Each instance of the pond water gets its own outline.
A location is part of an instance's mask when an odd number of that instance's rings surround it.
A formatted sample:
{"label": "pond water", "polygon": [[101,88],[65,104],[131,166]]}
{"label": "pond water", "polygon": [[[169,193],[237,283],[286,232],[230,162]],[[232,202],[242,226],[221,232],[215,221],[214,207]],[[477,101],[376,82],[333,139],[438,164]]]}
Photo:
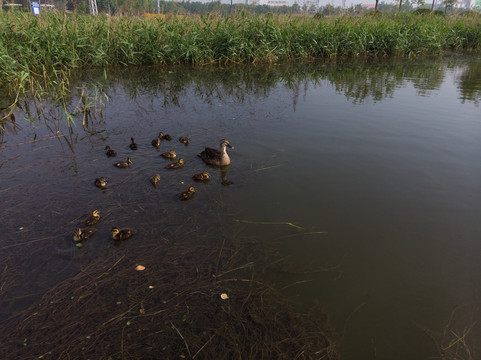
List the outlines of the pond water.
{"label": "pond water", "polygon": [[[297,271],[273,274],[271,279],[301,309],[316,301],[322,303],[330,318],[343,359],[425,359],[439,355],[435,342],[447,344],[470,331],[463,339],[472,353],[479,355],[481,341],[479,324],[472,326],[481,306],[481,113],[481,56],[452,56],[418,59],[349,61],[196,68],[179,67],[130,69],[113,72],[93,71],[76,74],[73,83],[91,90],[90,84],[102,84],[102,92],[96,99],[102,115],[93,107],[84,126],[80,115],[70,130],[59,109],[26,102],[15,113],[15,121],[5,122],[0,139],[1,259],[0,295],[2,320],[34,303],[53,285],[77,273],[80,267],[114,246],[108,236],[111,226],[136,228],[138,235],[124,247],[173,234],[186,243],[201,241],[203,230],[212,227],[212,217],[221,218],[221,232],[251,238],[280,252]],[[233,162],[226,171],[204,165],[197,155],[205,146],[217,147],[223,137],[236,148],[228,151]],[[96,235],[78,250],[72,242],[73,229],[92,209],[99,209],[104,217]],[[183,169],[167,170],[159,153],[174,148],[186,161]],[[175,136],[172,142],[163,141],[159,152],[150,145],[160,130]],[[193,184],[191,175],[206,169],[211,173],[210,183]],[[191,184],[198,190],[192,200],[180,202],[177,195]],[[111,165],[130,155],[133,165],[127,169],[118,169]],[[99,175],[108,178],[107,190],[102,191],[92,184]],[[116,158],[106,158],[104,148],[108,144],[119,153]],[[162,179],[155,189],[149,182],[150,175],[159,173]],[[191,138],[187,147],[175,139],[182,135]],[[134,152],[128,146],[132,136],[140,147]],[[180,233],[175,232],[179,224],[187,224]],[[75,97],[70,105],[73,110],[78,102]]]}

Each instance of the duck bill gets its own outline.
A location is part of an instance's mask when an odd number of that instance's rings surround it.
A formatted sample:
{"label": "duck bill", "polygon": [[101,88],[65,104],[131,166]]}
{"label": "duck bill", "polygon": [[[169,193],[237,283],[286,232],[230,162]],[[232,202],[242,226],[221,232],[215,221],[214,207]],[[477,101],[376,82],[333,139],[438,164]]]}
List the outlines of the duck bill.
{"label": "duck bill", "polygon": [[227,147],[232,148],[230,149],[234,149],[234,147],[228,143],[227,142]]}

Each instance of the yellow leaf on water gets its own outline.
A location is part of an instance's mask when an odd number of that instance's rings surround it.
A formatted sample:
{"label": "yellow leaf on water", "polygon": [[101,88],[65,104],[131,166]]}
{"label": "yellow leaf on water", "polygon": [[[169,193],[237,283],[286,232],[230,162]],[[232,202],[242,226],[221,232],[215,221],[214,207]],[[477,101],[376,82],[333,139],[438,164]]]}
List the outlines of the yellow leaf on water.
{"label": "yellow leaf on water", "polygon": [[145,266],[139,265],[137,265],[135,269],[138,271],[141,271],[145,270]]}
{"label": "yellow leaf on water", "polygon": [[229,298],[227,294],[226,293],[222,293],[220,296],[222,300],[227,300]]}
{"label": "yellow leaf on water", "polygon": [[150,284],[149,289],[153,289],[155,287],[151,285]]}

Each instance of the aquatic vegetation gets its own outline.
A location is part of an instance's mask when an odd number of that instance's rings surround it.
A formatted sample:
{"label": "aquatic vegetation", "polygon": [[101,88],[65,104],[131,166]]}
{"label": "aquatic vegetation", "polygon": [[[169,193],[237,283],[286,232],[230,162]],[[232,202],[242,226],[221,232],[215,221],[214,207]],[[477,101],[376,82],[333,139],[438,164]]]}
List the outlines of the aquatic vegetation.
{"label": "aquatic vegetation", "polygon": [[[447,50],[461,51],[479,49],[481,44],[481,21],[479,16],[442,16],[411,14],[388,14],[378,13],[374,15],[327,17],[320,19],[309,16],[292,16],[252,15],[242,12],[226,17],[212,15],[175,18],[94,17],[80,15],[44,14],[39,17],[32,17],[29,13],[5,12],[0,14],[0,86],[10,88],[12,110],[20,97],[30,94],[40,99],[53,95],[64,108],[68,121],[73,121],[72,112],[65,105],[71,89],[69,89],[70,71],[75,68],[105,67],[115,65],[160,65],[185,63],[196,64],[253,62],[270,62],[300,58],[336,57],[345,56],[355,57],[399,55],[408,56],[438,53]],[[89,94],[82,93],[81,102],[75,109],[86,117],[92,107],[96,107],[99,93]]]}

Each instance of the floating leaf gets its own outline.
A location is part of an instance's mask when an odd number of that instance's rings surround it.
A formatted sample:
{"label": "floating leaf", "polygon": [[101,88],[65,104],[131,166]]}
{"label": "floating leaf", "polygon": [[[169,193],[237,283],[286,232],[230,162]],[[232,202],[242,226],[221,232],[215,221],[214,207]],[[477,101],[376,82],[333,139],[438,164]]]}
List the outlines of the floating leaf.
{"label": "floating leaf", "polygon": [[151,285],[150,284],[149,289],[153,289],[154,287],[155,286]]}
{"label": "floating leaf", "polygon": [[139,265],[137,265],[135,269],[138,271],[141,271],[145,270],[145,266]]}
{"label": "floating leaf", "polygon": [[142,314],[145,314],[145,310],[142,308],[140,310],[139,308],[139,312]]}
{"label": "floating leaf", "polygon": [[227,294],[226,293],[222,293],[220,296],[222,300],[227,300],[229,298]]}

